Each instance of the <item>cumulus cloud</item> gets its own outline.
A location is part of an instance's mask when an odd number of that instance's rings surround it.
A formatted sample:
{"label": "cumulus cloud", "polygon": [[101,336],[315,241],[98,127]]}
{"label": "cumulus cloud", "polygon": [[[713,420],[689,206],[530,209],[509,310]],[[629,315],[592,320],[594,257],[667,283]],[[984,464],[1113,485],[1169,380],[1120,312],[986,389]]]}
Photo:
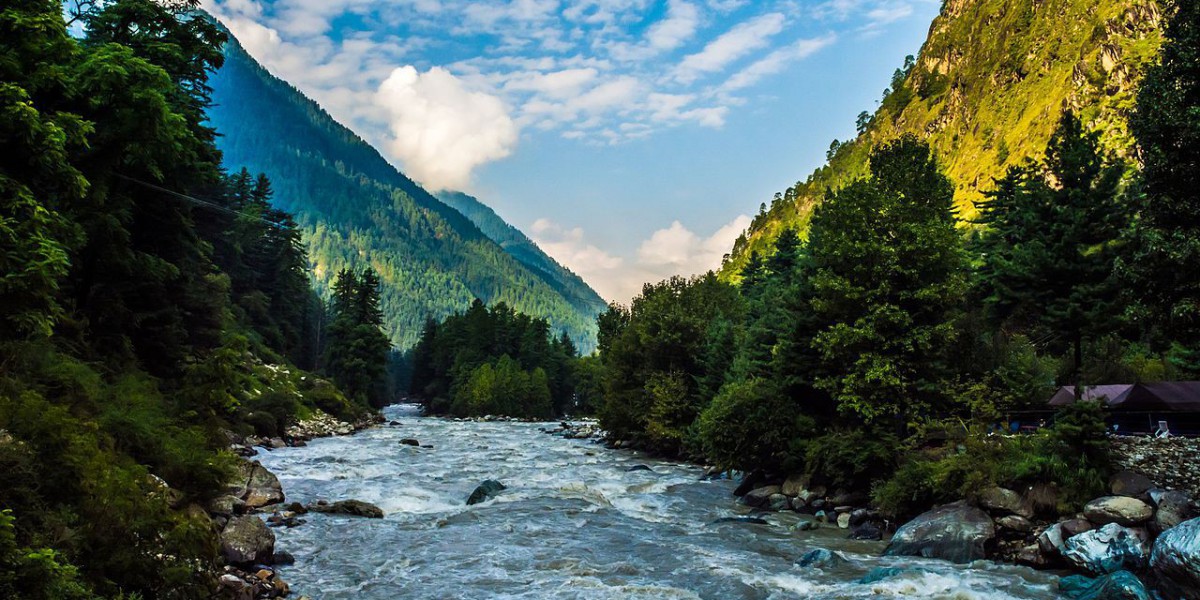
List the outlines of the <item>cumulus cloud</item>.
{"label": "cumulus cloud", "polygon": [[760,48],[767,46],[771,37],[783,30],[785,19],[782,13],[768,13],[737,25],[708,44],[700,52],[686,56],[678,66],[674,74],[675,81],[685,84],[689,84],[705,74],[720,71],[733,62]]}
{"label": "cumulus cloud", "polygon": [[644,283],[659,281],[675,275],[689,276],[706,272],[720,267],[723,256],[732,247],[735,240],[750,224],[751,217],[741,215],[707,236],[695,233],[678,221],[665,228],[657,230],[641,243],[633,259],[627,259],[604,250],[589,242],[583,229],[579,227],[567,228],[546,219],[539,219],[531,227],[531,238],[547,253],[585,279],[605,299],[626,304],[639,293]]}
{"label": "cumulus cloud", "polygon": [[678,47],[691,38],[695,34],[700,22],[700,14],[698,9],[695,5],[679,0],[671,0],[668,5],[667,17],[651,26],[646,36],[648,44],[655,49],[664,50],[671,50]]}
{"label": "cumulus cloud", "polygon": [[454,75],[438,66],[422,73],[410,65],[396,69],[381,83],[375,96],[375,102],[388,116],[388,134],[385,141],[386,152],[401,161],[410,176],[432,189],[461,189],[466,187],[473,169],[482,164],[508,156],[518,141],[518,129],[501,99],[485,92],[470,90]]}

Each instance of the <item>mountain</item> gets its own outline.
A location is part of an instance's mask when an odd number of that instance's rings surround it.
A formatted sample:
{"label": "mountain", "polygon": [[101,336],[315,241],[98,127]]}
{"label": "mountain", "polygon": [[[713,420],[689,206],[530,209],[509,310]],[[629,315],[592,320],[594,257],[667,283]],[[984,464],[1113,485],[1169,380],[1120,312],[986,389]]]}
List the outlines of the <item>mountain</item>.
{"label": "mountain", "polygon": [[504,302],[514,309],[548,321],[553,331],[566,331],[585,353],[595,346],[595,315],[601,307],[593,290],[563,269],[552,269],[528,246],[517,244],[512,255],[463,214],[440,201],[387,162],[373,147],[335,120],[313,101],[260,66],[231,35],[225,50],[225,64],[210,79],[214,104],[207,116],[221,135],[218,141],[227,168],[266,173],[274,187],[273,203],[294,215],[303,232],[318,289],[325,295],[340,269],[373,267],[380,275],[382,307],[392,342],[403,349],[415,343],[428,316],[438,319],[466,309],[476,297],[489,304]]}
{"label": "mountain", "polygon": [[956,188],[956,201],[965,220],[974,215],[974,203],[1007,168],[1042,153],[1063,110],[1072,108],[1090,128],[1101,131],[1104,147],[1118,156],[1131,157],[1134,144],[1126,125],[1141,74],[1154,59],[1161,43],[1160,10],[1155,0],[945,0],[916,59],[910,57],[896,73],[875,115],[862,114],[858,123],[859,135],[853,141],[831,144],[828,163],[778,196],[737,241],[721,276],[734,280],[752,251],[766,252],[782,229],[793,226],[803,232],[814,209],[827,188],[838,188],[865,174],[870,150],[876,144],[910,132],[928,141]]}
{"label": "mountain", "polygon": [[571,305],[588,314],[597,314],[606,308],[607,302],[578,276],[545,253],[521,231],[503,220],[495,211],[472,196],[459,192],[447,191],[437,193],[436,197],[468,218],[490,239],[498,244],[519,262],[541,277],[554,289],[564,296]]}

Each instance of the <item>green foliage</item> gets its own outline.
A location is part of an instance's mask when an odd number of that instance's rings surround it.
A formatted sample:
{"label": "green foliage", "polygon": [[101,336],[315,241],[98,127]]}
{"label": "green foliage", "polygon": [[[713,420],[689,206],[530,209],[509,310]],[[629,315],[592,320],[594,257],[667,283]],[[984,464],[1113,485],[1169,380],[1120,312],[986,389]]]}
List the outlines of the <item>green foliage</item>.
{"label": "green foliage", "polygon": [[1175,344],[1184,351],[1177,354],[1177,365],[1193,375],[1200,373],[1200,284],[1200,162],[1200,9],[1195,2],[1168,0],[1163,3],[1167,17],[1166,40],[1158,63],[1149,69],[1138,94],[1130,126],[1140,148],[1143,167],[1141,179],[1142,192],[1136,199],[1138,218],[1132,238],[1133,251],[1122,271],[1124,283],[1137,291],[1138,308],[1163,347]]}
{"label": "green foliage", "polygon": [[697,421],[698,437],[704,456],[721,468],[748,471],[763,468],[772,471],[800,466],[792,453],[794,440],[811,436],[815,426],[814,419],[796,411],[795,406],[770,383],[760,378],[727,383],[703,411]]}
{"label": "green foliage", "polygon": [[[441,323],[429,319],[412,354],[413,371],[410,391],[415,396],[425,399],[433,412],[451,412],[459,416],[503,415],[528,418],[545,418],[577,410],[577,350],[566,332],[557,337],[551,336],[547,322],[515,311],[502,303],[489,309],[477,299],[466,312],[449,317]],[[594,372],[589,375],[593,390],[598,383]]]}
{"label": "green foliage", "polygon": [[899,454],[900,443],[897,438],[887,430],[878,428],[857,428],[853,429],[836,430],[803,442],[805,463],[807,472],[827,482],[833,487],[854,490],[868,490],[873,483],[893,473]]}
{"label": "green foliage", "polygon": [[10,510],[0,510],[0,596],[13,600],[90,600],[96,597],[82,580],[76,567],[68,563],[64,563],[53,549],[35,549],[18,547],[14,526],[15,519]]}
{"label": "green foliage", "polygon": [[383,316],[380,306],[379,279],[372,270],[368,269],[359,274],[344,269],[335,283],[324,363],[326,370],[337,384],[347,395],[363,404],[379,407],[387,403],[387,365],[390,343],[382,330]]}
{"label": "green foliage", "polygon": [[380,305],[386,317],[385,330],[392,344],[403,350],[415,344],[427,316],[439,320],[468,308],[476,297],[491,305],[501,303],[550,323],[555,331],[566,331],[580,348],[591,349],[595,332],[594,314],[602,307],[592,291],[563,269],[553,267],[523,244],[504,246],[512,232],[496,231],[490,218],[484,227],[502,241],[493,241],[464,215],[443,203],[398,171],[377,152],[296,89],[266,72],[232,39],[225,46],[225,65],[211,77],[215,105],[207,112],[211,123],[224,133],[217,143],[228,165],[243,165],[269,176],[275,189],[274,206],[294,214],[314,267],[316,286],[327,299],[340,271],[372,269],[380,278]]}
{"label": "green foliage", "polygon": [[966,263],[953,222],[951,185],[939,170],[927,146],[910,136],[876,149],[871,158],[871,176],[830,194],[814,216],[807,250],[812,264],[813,309],[822,326],[812,342],[821,355],[822,376],[818,384],[836,398],[841,410],[869,421],[897,418],[900,423],[946,405],[943,384],[948,375],[947,357],[958,331],[954,320],[966,290]]}

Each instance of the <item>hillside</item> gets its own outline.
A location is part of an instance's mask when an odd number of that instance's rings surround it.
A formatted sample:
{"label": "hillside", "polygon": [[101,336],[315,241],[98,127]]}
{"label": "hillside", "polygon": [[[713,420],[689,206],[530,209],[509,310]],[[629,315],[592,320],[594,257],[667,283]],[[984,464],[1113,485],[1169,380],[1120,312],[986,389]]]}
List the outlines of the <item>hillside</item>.
{"label": "hillside", "polygon": [[969,219],[982,192],[1009,167],[1042,152],[1063,109],[1074,109],[1088,127],[1102,131],[1105,147],[1117,155],[1130,156],[1133,142],[1125,124],[1141,74],[1154,57],[1161,42],[1160,11],[1155,0],[946,0],[917,57],[898,69],[876,113],[860,121],[857,139],[831,145],[828,163],[787,190],[758,215],[743,237],[738,239],[721,275],[733,280],[752,251],[764,252],[785,226],[805,230],[813,209],[828,188],[838,188],[865,173],[870,147],[909,132],[929,141],[956,188],[956,201],[963,217]]}
{"label": "hillside", "polygon": [[554,289],[564,296],[571,305],[586,313],[598,314],[606,308],[607,303],[577,275],[546,254],[525,234],[499,217],[495,211],[472,196],[459,192],[439,192],[436,197],[468,218],[490,239],[498,244],[519,262],[541,277]]}
{"label": "hillside", "polygon": [[[426,317],[440,318],[466,309],[476,297],[489,304],[503,302],[521,312],[547,319],[555,331],[566,331],[583,350],[594,347],[596,305],[579,301],[595,295],[582,281],[547,276],[542,270],[532,269],[491,240],[470,220],[446,205],[394,168],[373,148],[289,84],[271,75],[232,38],[225,48],[225,64],[211,79],[214,105],[209,112],[210,121],[222,135],[217,141],[226,163],[265,173],[275,185],[274,203],[295,215],[305,238],[318,289],[326,295],[339,269],[373,267],[382,279],[382,307],[393,344],[406,348],[416,342]],[[560,278],[568,284],[558,288]]]}

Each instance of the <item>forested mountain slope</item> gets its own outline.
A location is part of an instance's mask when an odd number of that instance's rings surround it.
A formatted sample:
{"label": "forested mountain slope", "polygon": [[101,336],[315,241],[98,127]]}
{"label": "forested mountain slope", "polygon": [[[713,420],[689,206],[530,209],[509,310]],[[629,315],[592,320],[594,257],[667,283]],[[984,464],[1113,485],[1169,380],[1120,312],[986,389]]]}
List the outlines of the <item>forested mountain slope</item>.
{"label": "forested mountain slope", "polygon": [[531,270],[482,233],[477,226],[395,169],[373,148],[289,84],[269,74],[231,37],[225,48],[225,65],[211,78],[214,105],[209,112],[210,122],[224,135],[217,141],[227,164],[242,165],[271,177],[278,206],[294,214],[303,232],[318,288],[326,293],[341,268],[359,269],[370,266],[378,273],[382,284],[382,307],[392,342],[402,348],[416,342],[426,317],[440,318],[467,308],[476,297],[489,304],[504,302],[516,310],[547,319],[555,331],[564,330],[585,350],[594,346],[595,310],[578,306],[549,284],[542,273]]}
{"label": "forested mountain slope", "polygon": [[956,201],[965,219],[974,216],[974,204],[1009,167],[1043,150],[1064,108],[1076,110],[1087,128],[1100,130],[1105,148],[1118,155],[1129,156],[1133,142],[1126,125],[1139,79],[1161,45],[1161,11],[1156,0],[946,0],[915,60],[909,59],[897,72],[874,115],[860,114],[857,139],[831,145],[828,163],[781,194],[757,216],[744,236],[738,239],[722,276],[735,279],[752,251],[766,251],[784,228],[795,227],[803,233],[826,188],[838,188],[866,173],[868,154],[874,145],[909,132],[929,142],[956,189]]}
{"label": "forested mountain slope", "polygon": [[486,236],[498,244],[518,261],[540,276],[554,289],[561,294],[576,308],[590,314],[598,314],[606,308],[607,303],[577,275],[559,263],[540,249],[528,236],[502,219],[495,211],[472,196],[459,192],[447,192],[436,193],[437,198],[470,219]]}

